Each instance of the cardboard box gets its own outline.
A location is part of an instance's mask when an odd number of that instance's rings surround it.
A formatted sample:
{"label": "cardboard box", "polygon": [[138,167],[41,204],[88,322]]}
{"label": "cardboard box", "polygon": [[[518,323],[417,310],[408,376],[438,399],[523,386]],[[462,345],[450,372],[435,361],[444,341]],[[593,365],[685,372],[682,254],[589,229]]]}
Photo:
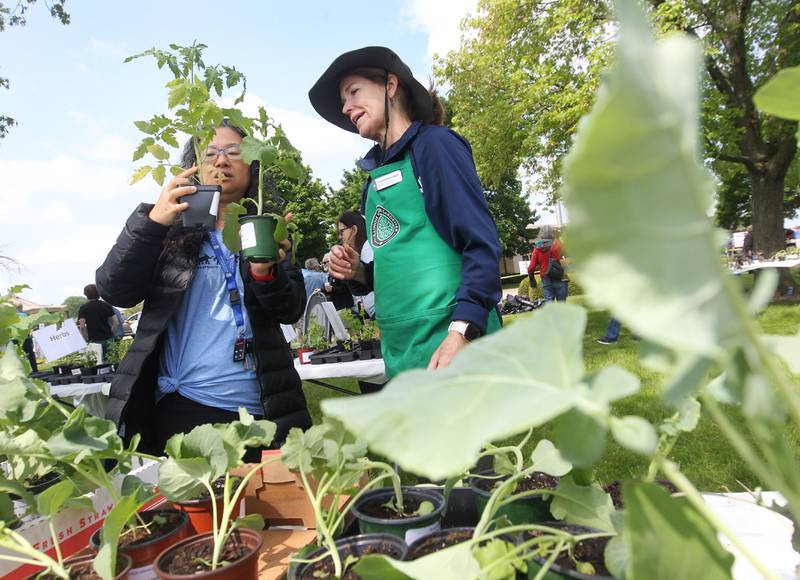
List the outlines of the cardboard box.
{"label": "cardboard box", "polygon": [[[93,504],[93,509],[68,509],[60,511],[54,518],[55,533],[63,557],[71,556],[87,547],[91,536],[102,524],[106,515],[114,507],[114,502],[104,489],[89,495]],[[47,519],[37,516],[24,519],[20,528],[14,530],[20,534],[37,549],[55,557],[55,550]],[[0,576],[5,580],[14,580],[27,578],[42,568],[31,565],[22,565],[18,563],[0,560]],[[130,472],[147,483],[156,484],[158,476],[158,463],[154,461],[146,461]],[[156,507],[165,501],[160,495],[145,507]],[[0,548],[0,553],[19,555],[8,550]],[[117,485],[121,484],[122,476],[114,480]]]}
{"label": "cardboard box", "polygon": [[272,529],[261,532],[264,542],[259,557],[258,580],[275,580],[281,577],[288,568],[291,555],[297,552],[302,548],[315,540],[317,533],[313,530],[302,530]]}
{"label": "cardboard box", "polygon": [[[259,513],[265,518],[267,527],[276,526],[296,526],[308,529],[316,529],[316,519],[315,514],[300,477],[287,469],[278,459],[263,467],[260,472],[255,474],[248,483],[245,498],[245,513]],[[263,459],[280,456],[280,450],[264,451]],[[339,510],[348,502],[349,496],[342,496],[339,501]],[[368,479],[364,478],[362,485]],[[315,485],[312,479],[310,485]],[[325,506],[330,507],[329,501]]]}

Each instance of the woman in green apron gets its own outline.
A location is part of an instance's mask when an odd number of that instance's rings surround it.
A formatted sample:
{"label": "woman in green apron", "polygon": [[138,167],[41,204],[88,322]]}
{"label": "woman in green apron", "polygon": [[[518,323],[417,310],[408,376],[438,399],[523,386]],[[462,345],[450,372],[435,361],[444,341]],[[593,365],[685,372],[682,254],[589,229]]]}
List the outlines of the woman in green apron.
{"label": "woman in green apron", "polygon": [[499,271],[500,243],[466,140],[442,124],[443,111],[436,94],[422,86],[396,54],[385,47],[367,47],[340,55],[328,68],[308,93],[312,104],[323,119],[377,143],[358,164],[370,174],[361,203],[374,256],[372,264],[362,263],[356,250],[347,245],[331,248],[331,275],[374,289],[376,317],[381,333],[383,354],[389,378],[410,368],[446,368],[455,354],[469,342],[501,326],[496,306],[502,294]]}

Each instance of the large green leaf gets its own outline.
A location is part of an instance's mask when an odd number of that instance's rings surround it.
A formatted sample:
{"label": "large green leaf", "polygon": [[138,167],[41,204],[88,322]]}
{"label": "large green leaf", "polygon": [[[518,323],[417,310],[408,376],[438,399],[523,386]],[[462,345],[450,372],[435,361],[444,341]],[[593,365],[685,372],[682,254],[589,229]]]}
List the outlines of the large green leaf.
{"label": "large green leaf", "polygon": [[54,457],[80,464],[85,458],[96,459],[117,459],[124,446],[113,422],[96,417],[88,416],[83,412],[79,412],[64,429],[56,433],[46,441],[46,447]]}
{"label": "large green leaf", "polygon": [[571,463],[564,459],[559,450],[548,439],[542,439],[537,444],[531,455],[531,465],[538,471],[543,472],[556,477],[561,477],[567,474],[572,468]]}
{"label": "large green leaf", "polygon": [[400,580],[406,578],[417,580],[460,580],[480,578],[480,567],[471,552],[471,545],[467,543],[461,543],[410,562],[401,562],[385,556],[372,555],[363,557],[352,569],[365,580]]}
{"label": "large green leaf", "polygon": [[761,87],[752,98],[758,109],[769,114],[791,120],[800,120],[800,65],[783,69]]}
{"label": "large green leaf", "polygon": [[74,484],[70,481],[65,479],[55,484],[36,496],[36,509],[39,514],[49,519],[53,517],[69,499],[75,495],[76,490]]}
{"label": "large green leaf", "polygon": [[38,404],[39,397],[32,395],[29,383],[25,378],[27,374],[19,357],[15,346],[10,344],[0,360],[0,422],[11,421],[17,424],[28,422],[35,414]]}
{"label": "large green leaf", "polygon": [[207,488],[203,485],[203,481],[209,484],[219,477],[205,458],[196,458],[178,459],[168,458],[158,467],[158,478],[160,491],[171,501],[182,501],[195,498]]}
{"label": "large green leaf", "polygon": [[241,251],[240,226],[238,220],[239,216],[246,214],[247,210],[241,205],[233,202],[228,204],[225,211],[223,231],[223,242],[230,251],[235,253]]}
{"label": "large green leaf", "polygon": [[698,143],[698,82],[702,53],[699,43],[677,34],[654,43],[643,14],[634,2],[619,2],[621,24],[616,64],[607,76],[590,115],[580,121],[573,149],[565,160],[564,198],[571,218],[566,243],[587,297],[593,305],[608,308],[638,335],[681,352],[720,358],[726,346],[741,340],[740,318],[724,289],[724,274],[719,258],[719,236],[707,215],[712,202],[713,184],[701,161]]}
{"label": "large green leaf", "polygon": [[677,578],[696,578],[700,570],[704,580],[730,580],[734,557],[719,544],[715,529],[683,498],[673,498],[657,484],[627,482],[622,486],[626,505],[623,536],[628,547],[629,561],[628,580],[673,580]]}
{"label": "large green leaf", "polygon": [[582,345],[586,319],[586,312],[579,307],[563,304],[552,304],[538,311],[530,317],[469,345],[459,353],[448,368],[432,373],[422,370],[409,371],[392,380],[382,392],[366,397],[346,399],[328,399],[322,402],[323,411],[339,420],[358,437],[364,439],[373,451],[388,456],[407,470],[434,479],[440,479],[456,475],[470,466],[485,443],[518,433],[532,426],[541,425],[571,408],[582,394],[588,394],[588,388],[579,389],[583,374]]}
{"label": "large green leaf", "polygon": [[277,429],[276,424],[265,420],[254,420],[252,416],[245,410],[240,407],[240,413],[241,419],[230,423],[225,426],[223,432],[223,440],[240,458],[243,457],[248,447],[266,447],[271,444]]}
{"label": "large green leaf", "polygon": [[115,576],[118,542],[123,529],[133,518],[143,504],[138,501],[137,494],[123,497],[108,513],[101,529],[101,547],[94,559],[94,570],[105,580],[112,580]]}
{"label": "large green leaf", "polygon": [[596,483],[586,486],[577,485],[569,475],[560,480],[550,507],[552,514],[556,519],[597,529],[604,531],[613,532],[612,515],[615,511],[611,497]]}

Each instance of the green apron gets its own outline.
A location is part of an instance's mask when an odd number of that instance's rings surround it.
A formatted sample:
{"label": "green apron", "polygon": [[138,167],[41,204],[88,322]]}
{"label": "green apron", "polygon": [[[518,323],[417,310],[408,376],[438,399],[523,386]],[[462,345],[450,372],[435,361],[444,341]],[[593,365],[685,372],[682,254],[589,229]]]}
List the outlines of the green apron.
{"label": "green apron", "polygon": [[[408,150],[404,159],[370,171],[371,181],[366,201],[366,219],[369,241],[374,253],[374,285],[376,318],[381,334],[382,353],[386,367],[386,375],[390,378],[403,371],[414,368],[426,368],[434,352],[448,333],[448,327],[457,304],[455,297],[461,283],[462,256],[439,236],[426,214],[422,192],[413,171]],[[502,326],[495,308],[488,317],[487,330],[493,332]]]}

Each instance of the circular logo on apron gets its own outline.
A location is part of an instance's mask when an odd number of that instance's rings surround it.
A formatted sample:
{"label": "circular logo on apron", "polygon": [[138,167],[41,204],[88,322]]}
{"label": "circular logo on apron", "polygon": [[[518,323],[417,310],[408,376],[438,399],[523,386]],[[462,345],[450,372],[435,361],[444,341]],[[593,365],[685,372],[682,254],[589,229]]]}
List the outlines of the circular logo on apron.
{"label": "circular logo on apron", "polygon": [[385,245],[399,233],[400,229],[399,221],[387,210],[379,204],[376,208],[371,224],[371,245],[375,248],[380,247]]}

